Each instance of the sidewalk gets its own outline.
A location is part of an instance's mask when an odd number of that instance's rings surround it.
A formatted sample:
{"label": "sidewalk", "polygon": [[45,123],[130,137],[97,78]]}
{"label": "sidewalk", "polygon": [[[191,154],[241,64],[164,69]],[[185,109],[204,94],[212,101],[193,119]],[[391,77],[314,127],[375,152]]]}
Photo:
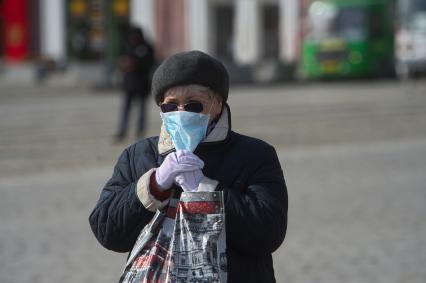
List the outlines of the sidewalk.
{"label": "sidewalk", "polygon": [[[233,88],[229,97],[232,113],[232,126],[237,132],[264,139],[275,146],[283,168],[289,192],[289,220],[288,233],[284,244],[273,256],[277,282],[302,283],[370,283],[424,283],[426,256],[425,194],[426,148],[426,81],[418,81],[415,85],[388,82],[317,84],[296,86],[278,85],[261,88],[249,86]],[[99,95],[83,84],[65,87],[48,85],[33,87],[22,84],[6,90],[0,85],[0,283],[20,282],[25,283],[116,282],[125,262],[126,255],[108,251],[99,245],[90,230],[87,219],[98,198],[101,189],[111,174],[118,155],[131,142],[133,137],[122,144],[112,144],[110,139],[115,130],[119,106],[119,92],[115,90]],[[157,106],[150,99],[148,135],[157,135],[161,124]]]}
{"label": "sidewalk", "polygon": [[[263,88],[250,86],[233,88],[228,100],[232,110],[232,121],[233,129],[240,133],[260,138],[272,144],[278,149],[314,147],[324,145],[353,144],[426,137],[426,95],[425,97],[426,82],[419,82],[417,86],[392,83],[325,84],[294,86],[277,85]],[[129,137],[124,144],[113,144],[112,137],[117,128],[121,93],[118,89],[95,93],[92,88],[81,85],[64,87],[47,85],[36,87],[19,86],[6,90],[0,85],[0,177],[23,172],[43,172],[55,169],[112,164],[125,146],[135,141],[135,115],[129,129]],[[158,135],[161,122],[157,107],[151,98],[147,108],[148,113],[147,136]]]}
{"label": "sidewalk", "polygon": [[48,86],[49,87],[82,87],[80,86],[90,87],[102,83],[105,79],[105,67],[102,62],[76,63],[69,64],[64,68],[60,68],[52,70],[43,70],[34,62],[30,62],[15,64],[7,64],[0,62],[0,89],[6,88],[10,89],[26,87],[32,87],[36,88]]}
{"label": "sidewalk", "polygon": [[[424,283],[426,256],[426,224],[423,218],[426,212],[425,197],[426,143],[424,139],[373,145],[366,147],[341,145],[337,151],[333,148],[292,151],[283,150],[277,151],[284,169],[289,195],[289,224],[285,242],[274,254],[274,264],[277,283]],[[82,168],[29,175],[23,169],[20,176],[0,178],[0,272],[0,282],[5,283],[27,283],[116,282],[124,266],[127,254],[114,253],[105,249],[97,242],[90,229],[87,219],[99,196],[102,187],[112,173],[112,164],[94,167],[89,170]]]}

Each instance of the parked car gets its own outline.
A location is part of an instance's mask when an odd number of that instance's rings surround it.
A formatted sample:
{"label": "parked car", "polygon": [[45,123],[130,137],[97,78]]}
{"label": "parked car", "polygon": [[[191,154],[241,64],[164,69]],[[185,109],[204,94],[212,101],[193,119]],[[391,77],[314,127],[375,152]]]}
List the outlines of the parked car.
{"label": "parked car", "polygon": [[396,35],[396,71],[399,78],[404,79],[421,76],[426,74],[426,12],[421,11],[414,14],[410,19],[407,24],[403,25]]}

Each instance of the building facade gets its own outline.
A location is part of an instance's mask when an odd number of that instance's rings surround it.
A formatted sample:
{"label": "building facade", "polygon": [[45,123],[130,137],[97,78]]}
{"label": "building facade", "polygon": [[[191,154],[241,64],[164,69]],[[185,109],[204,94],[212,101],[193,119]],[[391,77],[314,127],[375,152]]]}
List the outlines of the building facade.
{"label": "building facade", "polygon": [[41,58],[58,63],[68,64],[73,62],[96,61],[107,61],[109,66],[113,68],[121,50],[125,28],[129,23],[142,27],[147,38],[154,43],[159,62],[172,53],[193,49],[198,49],[217,57],[224,61],[230,71],[232,79],[239,80],[269,81],[279,78],[288,66],[295,66],[299,57],[301,0],[113,0],[109,1],[101,0],[0,0],[0,55],[7,63],[20,62]]}
{"label": "building facade", "polygon": [[181,51],[195,49],[203,51],[219,58],[225,62],[234,79],[264,81],[279,79],[283,72],[289,71],[285,67],[296,65],[299,56],[301,13],[301,0],[201,0],[132,0],[131,5],[131,21],[139,25],[151,35],[157,49],[160,60],[170,54]]}

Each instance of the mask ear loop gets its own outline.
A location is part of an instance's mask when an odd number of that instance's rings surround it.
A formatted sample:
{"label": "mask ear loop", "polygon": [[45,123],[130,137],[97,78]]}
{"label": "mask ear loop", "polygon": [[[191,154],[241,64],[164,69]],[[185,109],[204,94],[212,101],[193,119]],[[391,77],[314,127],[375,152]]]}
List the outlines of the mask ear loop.
{"label": "mask ear loop", "polygon": [[209,115],[211,116],[211,111],[213,107],[213,105],[216,105],[214,104],[219,103],[219,101],[217,97],[215,96],[217,95],[213,95],[212,100],[212,104],[211,102],[210,108],[208,114]]}
{"label": "mask ear loop", "polygon": [[211,100],[213,100],[210,107],[208,114],[209,115],[211,116],[211,111],[215,102],[215,98],[213,96],[213,99]]}
{"label": "mask ear loop", "polygon": [[209,118],[208,126],[207,127],[205,137],[207,136],[211,129],[212,124],[213,120],[209,120],[211,119],[211,111],[216,100],[215,101],[215,97],[212,97],[212,102],[210,106],[210,108],[208,114],[206,114]]}
{"label": "mask ear loop", "polygon": [[209,123],[207,129],[206,135],[207,137],[208,133],[210,133],[214,126],[215,124],[216,126],[216,121],[215,123],[216,118],[211,120],[210,122],[211,115],[211,111],[213,107],[213,106],[215,103],[219,103],[220,102],[216,99],[218,98],[214,96],[212,99],[213,100],[210,107],[209,112],[207,115],[209,116]]}

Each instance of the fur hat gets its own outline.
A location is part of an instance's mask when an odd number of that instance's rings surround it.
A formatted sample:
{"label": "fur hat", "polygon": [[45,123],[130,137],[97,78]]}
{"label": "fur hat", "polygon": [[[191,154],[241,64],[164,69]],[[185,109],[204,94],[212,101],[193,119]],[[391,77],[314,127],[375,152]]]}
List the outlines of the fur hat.
{"label": "fur hat", "polygon": [[200,85],[208,87],[218,94],[226,101],[228,97],[229,85],[229,78],[228,73],[224,65],[218,60],[200,51],[189,51],[185,52],[174,54],[164,60],[157,69],[153,76],[151,91],[158,106],[163,99],[166,91],[175,86],[194,84]]}

